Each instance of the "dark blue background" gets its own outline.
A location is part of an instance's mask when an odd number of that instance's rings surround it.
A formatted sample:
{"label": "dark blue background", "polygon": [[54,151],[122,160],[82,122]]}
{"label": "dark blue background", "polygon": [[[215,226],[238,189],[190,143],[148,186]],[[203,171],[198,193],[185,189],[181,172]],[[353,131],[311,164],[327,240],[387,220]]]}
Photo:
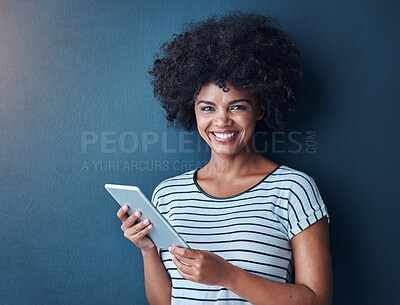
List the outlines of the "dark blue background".
{"label": "dark blue background", "polygon": [[[396,125],[399,114],[399,4],[395,1],[226,1],[86,1],[37,0],[33,1],[0,1],[0,222],[1,226],[0,253],[0,304],[146,304],[141,252],[124,237],[116,217],[117,205],[103,188],[104,183],[137,184],[149,196],[161,180],[204,165],[210,152],[196,133],[187,134],[166,128],[163,110],[153,96],[147,72],[161,43],[180,31],[183,23],[234,10],[252,11],[279,18],[281,27],[300,50],[305,72],[305,94],[296,114],[290,118],[289,127],[296,142],[278,136],[275,142],[269,142],[265,155],[276,162],[304,171],[315,179],[331,217],[330,231],[334,273],[334,304],[395,304],[397,300],[399,257],[398,233],[399,203],[399,130]],[[140,169],[125,163],[130,161],[142,162]],[[94,144],[86,145],[90,136],[98,137]],[[157,161],[163,164],[161,168],[154,167]],[[306,138],[311,130],[315,137]]]}

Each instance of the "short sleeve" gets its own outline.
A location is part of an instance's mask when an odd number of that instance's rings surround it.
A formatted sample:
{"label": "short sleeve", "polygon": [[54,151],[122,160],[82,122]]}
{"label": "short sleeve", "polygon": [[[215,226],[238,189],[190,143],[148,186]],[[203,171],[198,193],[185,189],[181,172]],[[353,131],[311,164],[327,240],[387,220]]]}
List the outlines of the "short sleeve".
{"label": "short sleeve", "polygon": [[288,200],[288,225],[287,229],[289,241],[294,236],[307,228],[325,216],[327,216],[328,224],[330,220],[327,208],[322,199],[320,193],[314,180],[308,175],[303,173],[297,176],[292,185]]}
{"label": "short sleeve", "polygon": [[165,192],[166,183],[165,182],[166,180],[159,182],[158,184],[154,189],[151,197],[151,201],[154,206],[161,212],[160,209],[164,202]]}
{"label": "short sleeve", "polygon": [[160,183],[153,191],[151,199],[152,204],[157,208],[158,208],[158,199],[159,195]]}

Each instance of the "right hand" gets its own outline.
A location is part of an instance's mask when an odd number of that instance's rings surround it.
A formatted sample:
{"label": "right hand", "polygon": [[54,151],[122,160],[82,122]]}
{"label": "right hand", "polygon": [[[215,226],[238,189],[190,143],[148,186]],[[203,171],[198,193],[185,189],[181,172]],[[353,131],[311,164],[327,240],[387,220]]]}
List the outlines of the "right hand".
{"label": "right hand", "polygon": [[121,228],[124,232],[124,236],[131,241],[138,247],[143,250],[149,250],[155,247],[155,245],[150,238],[146,236],[148,232],[150,232],[153,226],[148,219],[146,219],[136,224],[137,219],[141,216],[141,211],[135,211],[132,215],[128,216],[127,211],[129,210],[129,206],[125,205],[119,209],[117,213],[117,216],[122,222]]}

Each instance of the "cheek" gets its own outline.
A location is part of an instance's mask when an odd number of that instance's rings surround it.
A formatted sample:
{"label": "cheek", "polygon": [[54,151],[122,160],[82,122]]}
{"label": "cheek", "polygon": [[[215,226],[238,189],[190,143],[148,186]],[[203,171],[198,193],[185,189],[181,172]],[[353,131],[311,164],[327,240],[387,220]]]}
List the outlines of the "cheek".
{"label": "cheek", "polygon": [[248,127],[256,124],[257,120],[257,118],[253,113],[249,113],[249,114],[242,117],[241,120],[241,124],[243,124],[243,126],[247,126]]}
{"label": "cheek", "polygon": [[205,120],[202,118],[198,116],[196,116],[196,121],[197,129],[200,135],[203,136],[205,134],[205,130],[207,127],[208,126]]}
{"label": "cheek", "polygon": [[196,121],[197,125],[199,128],[203,128],[207,126],[209,123],[209,119],[208,121],[207,117],[201,115],[196,113]]}

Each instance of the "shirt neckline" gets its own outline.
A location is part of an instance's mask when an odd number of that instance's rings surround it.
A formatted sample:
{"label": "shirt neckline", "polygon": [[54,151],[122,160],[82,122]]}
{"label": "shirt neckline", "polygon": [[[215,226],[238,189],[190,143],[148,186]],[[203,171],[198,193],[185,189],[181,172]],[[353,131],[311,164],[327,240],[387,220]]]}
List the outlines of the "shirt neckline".
{"label": "shirt neckline", "polygon": [[223,200],[237,197],[245,193],[246,193],[257,186],[264,181],[276,171],[284,165],[278,165],[276,168],[269,173],[263,178],[255,184],[246,190],[234,195],[226,197],[216,197],[209,194],[204,191],[198,184],[196,180],[197,172],[200,168],[198,168],[195,170],[194,170],[192,178],[194,183],[200,192],[204,194],[204,195],[213,199],[216,199]]}

